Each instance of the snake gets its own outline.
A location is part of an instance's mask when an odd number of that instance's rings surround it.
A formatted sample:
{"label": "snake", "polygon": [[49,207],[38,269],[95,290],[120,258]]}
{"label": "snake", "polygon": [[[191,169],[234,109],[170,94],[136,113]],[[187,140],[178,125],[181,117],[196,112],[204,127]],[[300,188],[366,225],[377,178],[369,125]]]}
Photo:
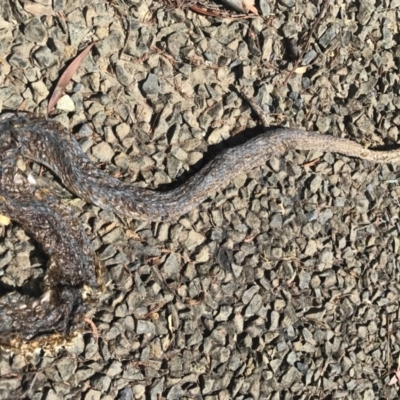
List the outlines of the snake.
{"label": "snake", "polygon": [[235,147],[226,148],[201,169],[179,186],[165,191],[146,188],[121,181],[95,166],[81,148],[73,133],[57,122],[27,113],[7,113],[0,117],[0,214],[21,226],[43,249],[48,256],[48,262],[42,285],[42,294],[37,298],[12,290],[0,297],[0,335],[2,339],[17,337],[28,341],[38,336],[68,332],[78,327],[91,304],[92,294],[98,290],[99,283],[96,277],[97,260],[85,231],[67,204],[23,170],[21,161],[35,162],[50,170],[72,194],[87,202],[124,218],[152,221],[174,221],[196,207],[213,193],[226,186],[236,176],[263,165],[273,157],[285,154],[290,150],[332,152],[377,163],[398,163],[400,159],[400,149],[388,150],[375,150],[367,148],[351,140],[304,130],[289,128],[273,128]]}

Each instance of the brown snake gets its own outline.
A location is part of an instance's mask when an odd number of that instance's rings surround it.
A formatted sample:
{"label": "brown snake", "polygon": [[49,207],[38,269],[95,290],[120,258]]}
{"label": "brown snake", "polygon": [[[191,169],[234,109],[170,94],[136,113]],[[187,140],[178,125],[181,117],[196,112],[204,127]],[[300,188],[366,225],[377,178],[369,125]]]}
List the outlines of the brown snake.
{"label": "brown snake", "polygon": [[95,167],[81,149],[74,137],[58,123],[26,114],[6,114],[0,121],[0,212],[19,224],[40,244],[49,256],[49,262],[43,284],[43,295],[37,299],[22,295],[14,291],[0,298],[0,334],[2,338],[16,335],[25,339],[53,332],[66,332],[78,323],[86,309],[87,302],[83,299],[86,287],[96,291],[95,257],[90,247],[90,243],[78,221],[72,217],[70,210],[56,197],[33,182],[18,167],[18,160],[32,160],[50,169],[72,193],[90,203],[121,216],[153,221],[172,221],[196,207],[213,192],[226,185],[237,175],[262,165],[272,157],[280,155],[290,150],[313,150],[338,153],[378,163],[400,162],[400,149],[391,151],[375,151],[367,149],[352,141],[295,129],[275,129],[252,139],[241,145],[224,151],[180,187],[166,192],[153,191],[122,182]]}

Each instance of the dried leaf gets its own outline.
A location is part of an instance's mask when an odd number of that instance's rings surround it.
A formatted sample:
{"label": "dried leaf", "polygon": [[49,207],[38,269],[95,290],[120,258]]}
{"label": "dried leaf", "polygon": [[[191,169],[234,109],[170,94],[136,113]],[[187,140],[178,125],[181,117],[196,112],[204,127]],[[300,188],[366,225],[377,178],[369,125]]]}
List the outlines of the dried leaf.
{"label": "dried leaf", "polygon": [[97,343],[99,337],[99,333],[97,328],[95,324],[90,318],[86,317],[83,318],[83,319],[90,327],[94,337]]}
{"label": "dried leaf", "polygon": [[321,159],[321,157],[319,157],[315,159],[310,161],[303,164],[302,165],[304,168],[311,167],[317,164]]}
{"label": "dried leaf", "polygon": [[205,299],[205,294],[203,291],[198,297],[198,299],[195,299],[189,298],[185,300],[185,304],[190,305],[188,306],[198,305],[203,303]]}
{"label": "dried leaf", "polygon": [[253,5],[255,4],[254,0],[242,0],[243,5],[246,10],[250,11],[256,15],[258,15],[258,11],[256,7]]}
{"label": "dried leaf", "polygon": [[[389,383],[389,386],[391,386],[395,384],[400,381],[400,367],[399,365],[395,373],[395,374],[391,379]],[[399,362],[400,360],[400,355],[399,357]]]}
{"label": "dried leaf", "polygon": [[138,234],[132,230],[128,229],[127,231],[126,229],[126,235],[129,239],[133,239],[134,241],[143,242],[143,238]]}
{"label": "dried leaf", "polygon": [[213,16],[219,16],[219,14],[217,13],[195,5],[191,5],[189,8],[193,11],[194,11],[202,15]]}
{"label": "dried leaf", "polygon": [[158,320],[159,318],[159,313],[148,313],[146,316],[147,319],[152,320]]}
{"label": "dried leaf", "polygon": [[391,386],[397,383],[398,381],[398,379],[396,375],[394,375],[391,379],[389,383],[389,386]]}
{"label": "dried leaf", "polygon": [[74,74],[84,59],[95,43],[91,43],[74,59],[61,76],[53,93],[50,99],[48,106],[48,114],[50,114],[54,109],[57,102],[63,94],[66,87],[72,78]]}

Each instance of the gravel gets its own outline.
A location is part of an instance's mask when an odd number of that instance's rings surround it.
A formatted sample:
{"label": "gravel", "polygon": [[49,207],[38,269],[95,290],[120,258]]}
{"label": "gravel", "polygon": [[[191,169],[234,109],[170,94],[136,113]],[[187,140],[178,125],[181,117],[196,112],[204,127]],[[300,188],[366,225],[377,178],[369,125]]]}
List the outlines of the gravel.
{"label": "gravel", "polygon": [[[198,208],[173,223],[125,221],[63,193],[91,236],[94,248],[104,266],[106,287],[103,301],[93,313],[90,323],[61,352],[36,351],[33,355],[0,351],[0,399],[17,398],[48,399],[268,399],[349,398],[353,399],[398,398],[398,386],[389,384],[398,366],[400,327],[398,319],[399,289],[399,168],[394,165],[377,165],[332,154],[292,152],[232,181]],[[184,181],[221,150],[242,142],[262,131],[256,118],[237,90],[253,94],[267,114],[270,125],[299,127],[354,140],[368,146],[396,145],[399,140],[399,1],[333,2],[319,21],[324,2],[283,0],[255,2],[261,16],[238,14],[206,0],[188,2],[120,0],[88,0],[83,7],[70,0],[23,2],[7,0],[0,3],[0,111],[23,109],[43,115],[61,72],[89,42],[97,42],[69,83],[52,116],[73,131],[90,160],[124,181],[145,187],[166,189]],[[47,256],[18,225],[0,227],[0,286],[39,294]],[[225,17],[207,16],[195,11],[206,8]],[[54,177],[44,170],[44,175],[50,182]],[[26,166],[40,173],[39,165]]]}

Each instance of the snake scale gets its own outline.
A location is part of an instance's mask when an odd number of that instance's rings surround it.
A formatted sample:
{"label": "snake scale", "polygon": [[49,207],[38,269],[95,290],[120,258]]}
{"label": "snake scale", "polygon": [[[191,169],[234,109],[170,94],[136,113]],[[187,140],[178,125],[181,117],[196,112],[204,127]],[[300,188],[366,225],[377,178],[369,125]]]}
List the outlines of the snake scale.
{"label": "snake scale", "polygon": [[42,285],[43,294],[37,299],[12,291],[0,298],[0,334],[2,338],[16,336],[25,340],[54,332],[67,332],[79,323],[86,310],[90,292],[97,290],[96,269],[96,260],[89,241],[79,223],[72,215],[71,210],[47,189],[39,186],[18,167],[21,159],[34,161],[50,169],[73,194],[86,201],[120,216],[152,221],[172,221],[196,207],[213,192],[225,186],[236,176],[262,165],[271,158],[285,153],[290,150],[312,150],[337,153],[378,163],[392,163],[400,161],[400,149],[389,151],[376,151],[367,149],[353,141],[301,130],[281,128],[272,130],[256,137],[236,147],[226,149],[182,185],[172,190],[163,192],[138,187],[123,182],[95,167],[81,149],[73,135],[58,123],[28,114],[8,114],[0,118],[0,213],[15,221],[41,245],[50,258]]}

